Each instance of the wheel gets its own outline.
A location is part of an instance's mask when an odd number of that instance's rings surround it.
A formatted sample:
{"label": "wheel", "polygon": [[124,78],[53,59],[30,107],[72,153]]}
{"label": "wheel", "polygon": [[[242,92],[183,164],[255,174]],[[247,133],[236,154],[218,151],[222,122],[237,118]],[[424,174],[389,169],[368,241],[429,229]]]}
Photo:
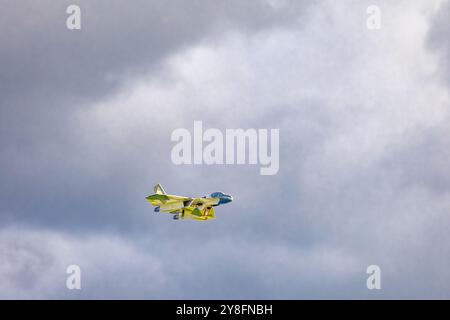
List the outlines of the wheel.
{"label": "wheel", "polygon": [[154,212],[158,213],[159,211],[160,213],[160,207],[158,206],[159,207],[155,207]]}
{"label": "wheel", "polygon": [[177,214],[173,216],[174,221],[175,220],[179,220],[179,215]]}

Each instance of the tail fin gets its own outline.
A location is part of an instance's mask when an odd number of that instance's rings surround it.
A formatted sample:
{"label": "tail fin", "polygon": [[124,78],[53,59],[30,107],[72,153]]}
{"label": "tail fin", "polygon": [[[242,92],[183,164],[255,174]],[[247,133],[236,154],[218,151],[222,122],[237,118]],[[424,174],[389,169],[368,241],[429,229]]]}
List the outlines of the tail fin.
{"label": "tail fin", "polygon": [[156,194],[160,194],[165,195],[166,193],[163,188],[160,184],[157,184],[154,188],[155,195]]}

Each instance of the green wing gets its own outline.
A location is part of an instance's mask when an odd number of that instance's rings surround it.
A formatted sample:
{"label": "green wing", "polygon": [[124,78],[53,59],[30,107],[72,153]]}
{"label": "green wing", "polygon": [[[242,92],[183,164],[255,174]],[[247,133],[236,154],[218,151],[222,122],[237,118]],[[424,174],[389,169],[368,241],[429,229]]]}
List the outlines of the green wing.
{"label": "green wing", "polygon": [[185,207],[183,211],[184,211],[186,216],[196,220],[206,220],[215,218],[215,211],[213,206],[218,204],[220,199],[216,198],[196,198],[192,200],[189,206]]}
{"label": "green wing", "polygon": [[184,213],[184,217],[186,218],[190,218],[196,220],[204,220],[215,219],[215,212],[214,207],[205,207],[205,208],[201,210],[197,208],[190,207],[183,209]]}
{"label": "green wing", "polygon": [[151,204],[155,206],[159,206],[178,202],[191,201],[192,199],[193,198],[178,196],[174,195],[160,194],[156,194],[146,197],[146,198]]}

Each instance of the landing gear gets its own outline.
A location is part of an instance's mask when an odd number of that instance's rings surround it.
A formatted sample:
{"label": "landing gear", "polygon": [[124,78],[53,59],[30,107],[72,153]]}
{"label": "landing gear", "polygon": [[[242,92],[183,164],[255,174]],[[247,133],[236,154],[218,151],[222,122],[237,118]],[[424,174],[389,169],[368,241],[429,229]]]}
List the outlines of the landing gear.
{"label": "landing gear", "polygon": [[173,217],[174,220],[179,220],[180,218],[179,214],[175,214]]}
{"label": "landing gear", "polygon": [[155,213],[160,212],[160,207],[158,206],[159,207],[155,207],[154,212],[157,212]]}

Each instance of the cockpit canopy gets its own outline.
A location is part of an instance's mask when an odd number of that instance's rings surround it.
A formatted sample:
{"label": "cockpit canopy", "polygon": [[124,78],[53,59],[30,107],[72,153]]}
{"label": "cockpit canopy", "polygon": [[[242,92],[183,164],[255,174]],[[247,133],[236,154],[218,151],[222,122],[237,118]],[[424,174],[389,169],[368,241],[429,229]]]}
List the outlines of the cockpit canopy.
{"label": "cockpit canopy", "polygon": [[225,194],[221,192],[214,192],[212,193],[211,193],[210,197],[213,198],[220,198],[224,196],[225,196]]}

